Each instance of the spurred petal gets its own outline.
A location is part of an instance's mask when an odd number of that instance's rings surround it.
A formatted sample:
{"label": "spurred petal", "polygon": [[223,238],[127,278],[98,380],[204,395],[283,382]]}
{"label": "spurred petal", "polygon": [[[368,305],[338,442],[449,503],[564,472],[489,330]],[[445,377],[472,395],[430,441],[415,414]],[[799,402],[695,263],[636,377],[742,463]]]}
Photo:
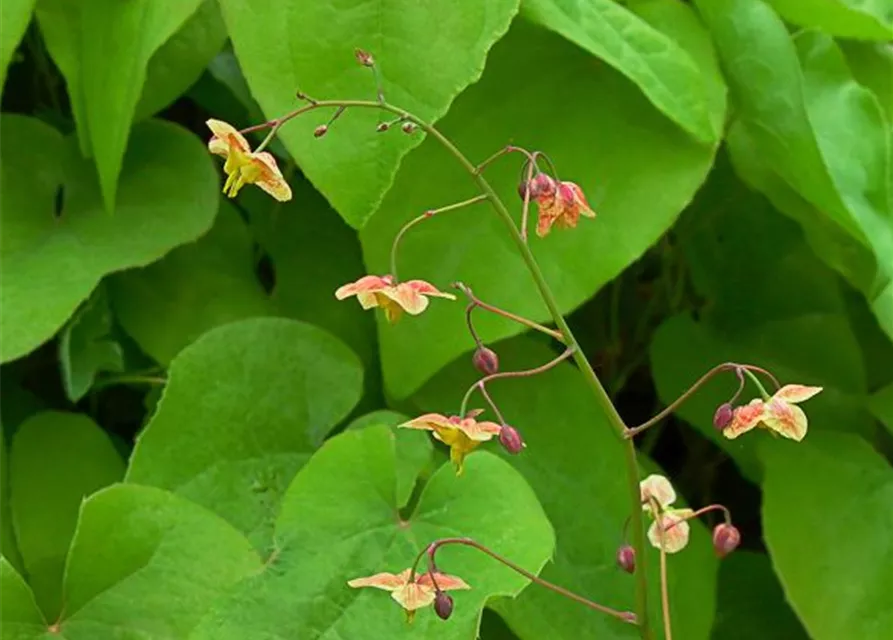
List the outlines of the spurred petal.
{"label": "spurred petal", "polygon": [[401,284],[423,295],[438,297],[455,300],[456,296],[450,293],[438,290],[434,285],[422,280],[410,280]]}
{"label": "spurred petal", "polygon": [[358,578],[348,581],[348,585],[353,588],[368,587],[372,587],[389,591],[393,591],[407,584],[410,570],[407,569],[399,574],[394,574],[385,572],[372,575],[372,576]]}
{"label": "spurred petal", "polygon": [[762,420],[766,426],[783,436],[800,442],[806,436],[808,424],[806,414],[797,406],[773,397],[766,405],[766,410]]}
{"label": "spurred petal", "polygon": [[676,501],[677,496],[674,489],[668,479],[662,475],[652,474],[640,482],[640,492],[643,510],[650,512],[651,508],[649,497],[653,497],[664,509]]}
{"label": "spurred petal", "polygon": [[266,152],[261,152],[253,155],[253,161],[262,169],[260,176],[255,182],[258,186],[277,200],[281,202],[290,200],[293,196],[290,187],[284,178],[277,165],[275,158],[270,154]]}
{"label": "spurred petal", "polygon": [[731,423],[723,429],[723,433],[727,439],[733,439],[753,429],[763,419],[765,407],[764,402],[760,399],[754,399],[748,404],[735,408]]}
{"label": "spurred petal", "polygon": [[[438,588],[443,591],[464,589],[463,590],[472,588],[463,580],[456,576],[435,572],[434,579]],[[430,574],[426,572],[418,578],[417,583],[421,585],[434,587],[434,583],[431,580]]]}
{"label": "spurred petal", "polygon": [[389,276],[382,277],[373,275],[367,275],[352,283],[346,284],[336,290],[335,296],[338,300],[342,300],[348,297],[362,293],[373,293],[383,291],[391,286],[391,281]]}
{"label": "spurred petal", "polygon": [[396,589],[392,592],[392,598],[400,604],[405,610],[410,612],[427,606],[433,603],[435,596],[433,588],[415,583],[410,583],[402,586]]}
{"label": "spurred petal", "polygon": [[[655,520],[651,525],[647,533],[648,538],[650,542],[654,547],[660,549],[662,545],[663,549],[668,553],[675,553],[683,549],[688,543],[690,532],[689,524],[683,520],[681,516],[682,510],[677,513],[669,513],[663,514],[659,520]],[[661,524],[664,528],[663,535],[663,545],[661,543],[661,533],[659,528]]]}
{"label": "spurred petal", "polygon": [[463,432],[469,439],[480,442],[487,441],[498,435],[502,429],[501,425],[491,422],[478,422],[467,417],[458,424],[453,426]]}
{"label": "spurred petal", "polygon": [[581,188],[573,182],[563,182],[562,185],[567,187],[573,195],[573,201],[581,214],[587,217],[594,218],[596,215],[589,205]]}
{"label": "spurred petal", "polygon": [[795,384],[790,384],[784,386],[773,395],[773,399],[778,399],[790,403],[800,403],[820,393],[823,389],[822,387],[810,386]]}
{"label": "spurred petal", "polygon": [[241,133],[231,125],[223,121],[215,119],[210,119],[205,122],[212,132],[214,137],[209,142],[209,150],[218,155],[227,155],[231,148],[235,147],[240,151],[247,153],[250,152],[250,146],[248,142]]}
{"label": "spurred petal", "polygon": [[444,428],[455,428],[456,425],[449,420],[446,416],[435,413],[425,414],[399,425],[398,428],[409,428],[433,431],[437,425]]}
{"label": "spurred petal", "polygon": [[417,291],[406,284],[408,283],[400,283],[381,292],[395,302],[407,312],[413,315],[419,315],[426,309],[429,303],[428,299]]}

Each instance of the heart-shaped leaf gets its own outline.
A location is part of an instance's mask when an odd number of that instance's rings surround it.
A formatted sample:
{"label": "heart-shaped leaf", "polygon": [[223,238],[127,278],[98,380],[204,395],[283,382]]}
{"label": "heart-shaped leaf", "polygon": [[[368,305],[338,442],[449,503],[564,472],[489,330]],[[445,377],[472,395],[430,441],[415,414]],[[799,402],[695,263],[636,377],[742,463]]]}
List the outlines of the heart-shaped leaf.
{"label": "heart-shaped leaf", "polygon": [[[657,111],[630,81],[555,34],[519,21],[492,52],[484,78],[458,98],[441,128],[473,161],[481,161],[510,141],[548,151],[563,178],[579,182],[600,218],[582,221],[576,230],[558,230],[544,240],[531,238],[531,245],[563,311],[570,312],[631,263],[668,228],[704,179],[714,156],[712,149],[696,143]],[[397,263],[402,277],[422,278],[443,287],[456,280],[466,281],[482,299],[539,321],[549,317],[520,254],[515,251],[502,221],[485,204],[444,214],[421,224],[404,237]],[[391,242],[402,224],[423,212],[474,196],[468,174],[431,138],[408,157],[382,207],[360,234],[370,273],[388,272]],[[440,368],[473,345],[466,329],[461,305],[437,300],[423,316],[403,319],[398,326],[380,326],[381,359],[387,390],[399,398],[409,395]],[[515,212],[520,210],[517,193],[518,162],[503,160],[486,173]],[[477,321],[483,338],[491,340],[519,333],[522,326],[482,313]],[[518,83],[518,69],[526,69],[526,82]]]}
{"label": "heart-shaped leaf", "polygon": [[44,412],[34,416],[21,425],[14,437],[10,452],[10,498],[13,523],[28,579],[40,607],[48,619],[56,620],[62,608],[62,580],[64,565],[82,501],[97,490],[120,480],[124,472],[124,462],[107,435],[88,417],[78,414],[55,412]]}
{"label": "heart-shaped leaf", "polygon": [[788,599],[814,640],[836,640],[840,638],[884,638],[893,626],[893,610],[888,605],[893,586],[893,538],[888,534],[893,528],[893,468],[865,442],[849,434],[825,433],[815,435],[800,443],[782,442],[762,452],[766,467],[763,488],[763,522],[765,539]]}
{"label": "heart-shaped leaf", "polygon": [[486,452],[470,455],[464,476],[457,477],[451,465],[445,463],[427,484],[412,515],[404,520],[398,511],[396,497],[397,482],[394,440],[386,427],[371,427],[347,432],[328,441],[297,476],[284,497],[274,536],[275,549],[263,573],[245,581],[229,600],[220,603],[191,636],[191,640],[224,640],[249,637],[288,638],[342,637],[475,639],[482,607],[490,596],[517,594],[528,581],[479,552],[469,549],[445,548],[438,556],[438,567],[443,572],[462,577],[473,589],[455,592],[455,609],[447,624],[436,618],[433,611],[419,611],[411,626],[387,593],[372,589],[357,591],[348,587],[347,580],[380,572],[398,573],[409,567],[424,546],[438,538],[460,535],[474,539],[531,571],[538,571],[549,558],[555,543],[552,530],[535,496],[520,474],[505,462]]}
{"label": "heart-shaped leaf", "polygon": [[[105,274],[152,262],[177,245],[196,239],[210,227],[218,205],[216,174],[203,146],[195,137],[175,125],[154,120],[135,127],[121,177],[116,215],[105,214],[92,166],[88,162],[73,158],[72,142],[38,120],[5,114],[0,121],[0,133],[4,140],[0,165],[4,188],[0,222],[3,226],[2,257],[3,285],[0,300],[5,319],[0,325],[0,361],[8,361],[29,353],[52,336],[88,296]],[[61,195],[63,202],[60,213],[55,202]]]}
{"label": "heart-shaped leaf", "polygon": [[887,41],[893,39],[893,4],[885,0],[870,1],[860,0],[769,0],[770,4],[786,21],[799,26],[818,28],[825,32],[838,37]]}
{"label": "heart-shaped leaf", "polygon": [[[350,0],[337,6],[300,0],[277,0],[266,3],[262,12],[249,0],[221,0],[221,6],[237,56],[253,93],[268,117],[278,117],[297,107],[295,92],[299,89],[318,99],[374,98],[376,92],[371,71],[355,63],[354,48],[368,49],[379,63],[384,95],[389,100],[431,121],[444,116],[452,100],[482,73],[488,50],[504,34],[518,7],[518,0],[490,0],[485,3],[465,3],[458,12],[455,5],[399,0],[371,5],[360,0]],[[303,117],[281,129],[280,137],[312,183],[322,192],[350,225],[360,228],[376,208],[392,182],[402,156],[420,141],[420,137],[404,137],[397,128],[388,135],[376,134],[375,129],[382,115],[372,110],[358,110],[341,118],[330,134],[317,141],[311,132],[330,115],[322,113]]]}
{"label": "heart-shaped leaf", "polygon": [[26,640],[42,637],[47,630],[47,624],[35,601],[33,593],[25,581],[5,557],[0,557],[0,588],[3,594],[3,606],[0,610],[0,624],[3,628],[4,638],[11,640]]}
{"label": "heart-shaped leaf", "polygon": [[291,320],[275,318],[253,318],[216,328],[182,351],[171,363],[168,383],[154,416],[138,439],[125,480],[170,489],[220,514],[244,533],[261,549],[267,547],[282,493],[302,465],[332,427],[349,413],[360,397],[363,373],[355,355],[341,342],[321,329]]}
{"label": "heart-shaped leaf", "polygon": [[[616,550],[623,540],[624,524],[630,513],[623,446],[577,369],[568,364],[562,364],[532,379],[496,381],[486,387],[508,421],[522,433],[528,447],[510,461],[531,484],[555,528],[558,543],[553,563],[545,567],[541,576],[595,601],[622,610],[633,609],[634,580],[615,565]],[[522,640],[639,637],[638,630],[541,589],[528,588],[517,600],[498,600],[494,607]],[[668,559],[674,634],[682,638],[707,638],[712,624],[716,564],[705,528],[693,522],[690,547]],[[474,380],[474,369],[465,361],[456,361],[435,377],[414,398],[421,412],[456,413],[462,393]],[[549,349],[524,336],[492,346],[499,353],[502,371],[518,370],[541,365],[555,356]],[[648,556],[637,561],[647,563],[653,608],[659,601],[658,550],[649,548]],[[640,455],[649,472],[655,465]]]}

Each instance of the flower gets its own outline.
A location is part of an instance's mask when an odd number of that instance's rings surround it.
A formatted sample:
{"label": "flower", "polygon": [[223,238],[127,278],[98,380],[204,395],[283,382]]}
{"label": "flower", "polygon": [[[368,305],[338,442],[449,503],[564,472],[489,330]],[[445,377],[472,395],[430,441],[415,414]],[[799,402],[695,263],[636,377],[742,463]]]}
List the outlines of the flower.
{"label": "flower", "polygon": [[580,215],[592,218],[596,216],[595,212],[591,209],[580,187],[572,182],[559,182],[555,189],[540,189],[539,195],[535,197],[538,207],[538,222],[536,232],[539,237],[546,237],[554,224],[557,228],[576,228]]}
{"label": "flower", "polygon": [[411,580],[412,569],[407,569],[398,574],[380,573],[371,576],[358,578],[348,581],[348,585],[353,588],[372,587],[391,592],[392,597],[407,613],[410,622],[415,611],[434,603],[438,593],[453,590],[472,588],[460,578],[438,572],[430,573],[416,573]]}
{"label": "flower", "polygon": [[718,557],[723,558],[733,551],[740,545],[741,539],[740,531],[733,524],[721,523],[714,528],[712,540],[715,551]]}
{"label": "flower", "polygon": [[457,475],[462,473],[465,456],[483,442],[488,441],[502,432],[502,426],[493,422],[482,421],[478,422],[472,417],[446,416],[434,413],[428,413],[400,425],[397,428],[408,428],[432,431],[435,438],[450,447],[450,457],[457,469]]}
{"label": "flower", "polygon": [[800,442],[806,435],[808,424],[806,415],[796,404],[811,398],[822,391],[821,387],[792,384],[783,386],[769,400],[755,399],[746,405],[735,408],[731,422],[722,430],[726,438],[733,439],[761,425],[780,435]]}
{"label": "flower", "polygon": [[403,311],[417,316],[427,308],[429,302],[426,296],[432,296],[455,300],[454,295],[440,291],[428,282],[421,280],[412,280],[396,284],[390,275],[381,276],[367,275],[354,282],[343,286],[336,290],[335,297],[339,300],[356,295],[363,309],[382,307],[389,322],[396,323]]}
{"label": "flower", "polygon": [[255,184],[279,201],[289,201],[292,196],[291,189],[283,177],[273,156],[266,152],[252,153],[249,144],[242,134],[228,123],[210,118],[206,123],[214,134],[208,144],[209,151],[226,159],[224,170],[227,176],[223,191],[229,198],[234,198],[244,184]]}
{"label": "flower", "polygon": [[653,474],[640,482],[640,492],[643,511],[651,515],[654,519],[647,533],[648,539],[655,548],[662,548],[668,553],[676,553],[685,547],[688,542],[690,531],[689,524],[685,521],[695,513],[690,509],[677,509],[669,507],[677,498],[676,493],[668,479],[661,475]]}

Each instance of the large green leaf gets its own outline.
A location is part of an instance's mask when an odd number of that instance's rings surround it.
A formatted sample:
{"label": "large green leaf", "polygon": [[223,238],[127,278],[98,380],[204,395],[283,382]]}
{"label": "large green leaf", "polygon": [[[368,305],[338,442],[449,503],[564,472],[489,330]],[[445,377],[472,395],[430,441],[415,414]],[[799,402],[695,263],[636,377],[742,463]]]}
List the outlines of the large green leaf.
{"label": "large green leaf", "polygon": [[[472,160],[482,160],[511,140],[548,151],[563,177],[580,183],[600,218],[583,221],[575,231],[556,231],[545,240],[531,239],[534,251],[563,311],[570,312],[636,259],[669,227],[703,180],[713,159],[713,150],[698,144],[654,109],[635,85],[607,65],[593,64],[591,56],[552,33],[518,21],[508,36],[494,48],[483,80],[459,97],[441,128]],[[465,280],[483,299],[540,321],[549,317],[523,261],[514,248],[501,221],[484,203],[471,210],[460,210],[427,221],[405,236],[398,261],[401,277],[422,278],[444,287],[453,280]],[[423,211],[473,196],[471,179],[434,140],[428,140],[406,160],[382,207],[361,234],[367,266],[373,274],[387,272],[390,244],[400,226]],[[381,357],[387,391],[401,398],[410,394],[440,368],[473,345],[465,326],[461,304],[435,300],[423,316],[405,318],[396,326],[380,326]],[[486,173],[516,212],[520,209],[517,193],[518,164],[504,160]],[[478,321],[481,334],[489,340],[516,334],[521,326],[482,313]],[[526,69],[525,82],[518,83],[518,69]]]}
{"label": "large green leaf", "polygon": [[[496,381],[487,388],[505,416],[522,433],[528,447],[511,461],[533,487],[555,529],[558,542],[553,562],[544,569],[541,576],[603,604],[625,610],[633,609],[634,578],[615,567],[615,556],[630,509],[640,507],[629,504],[623,446],[578,371],[570,364],[563,364],[533,379]],[[522,640],[610,638],[638,638],[637,630],[541,589],[528,588],[517,600],[499,600],[495,607]],[[669,559],[674,631],[682,639],[707,638],[712,624],[716,565],[706,530],[695,522],[689,548]],[[463,391],[473,382],[474,371],[468,362],[460,361],[449,366],[413,397],[422,412],[456,413]],[[555,355],[530,338],[522,337],[495,345],[504,371],[541,365]],[[658,613],[658,551],[649,547],[647,561],[652,592],[652,614]],[[649,472],[653,464],[643,457]]]}
{"label": "large green leaf", "polygon": [[34,416],[21,425],[14,437],[10,453],[10,493],[13,522],[26,573],[38,603],[48,619],[56,619],[62,609],[62,578],[65,561],[83,499],[99,489],[118,481],[123,476],[124,463],[111,441],[99,427],[84,415],[58,412],[44,412]]}
{"label": "large green leaf", "polygon": [[[217,209],[216,175],[202,143],[184,130],[167,122],[151,121],[134,128],[122,173],[116,215],[106,215],[92,166],[86,161],[74,158],[72,143],[42,122],[21,116],[4,115],[0,123],[3,141],[0,170],[4,187],[0,222],[3,226],[2,255],[3,286],[0,301],[4,315],[0,328],[0,361],[8,361],[29,353],[52,336],[88,296],[105,274],[152,262],[177,245],[197,238],[209,228]],[[57,211],[56,201],[62,195],[62,212]]]}
{"label": "large green leaf", "polygon": [[761,0],[703,0],[697,3],[712,33],[737,101],[738,131],[731,136],[734,155],[749,156],[749,162],[769,176],[754,176],[754,166],[745,176],[749,183],[766,192],[780,210],[796,218],[805,228],[815,250],[864,292],[885,331],[893,337],[893,220],[891,130],[874,93],[854,81],[841,52],[828,35],[805,31],[792,40],[780,18]]}
{"label": "large green leaf", "polygon": [[5,557],[0,557],[0,589],[3,595],[3,605],[0,609],[0,625],[4,640],[27,640],[41,637],[47,629],[47,624],[42,613],[35,602],[34,595],[27,584]]}
{"label": "large green leaf", "polygon": [[[352,0],[334,7],[329,4],[292,0],[267,1],[262,12],[249,0],[221,0],[223,12],[235,51],[252,91],[268,118],[278,117],[296,107],[295,92],[299,89],[318,99],[374,98],[375,90],[371,71],[357,64],[352,56],[356,47],[371,51],[380,66],[385,98],[431,121],[445,115],[451,101],[467,86],[480,77],[488,50],[505,32],[518,7],[518,0],[491,0],[485,3],[466,0],[461,3],[420,3],[413,0],[396,0],[373,4]],[[370,109],[343,116],[330,133],[319,141],[312,136],[313,128],[330,117],[328,112],[305,116],[283,128],[280,135],[306,175],[351,225],[359,228],[374,211],[391,184],[401,159],[421,138],[403,136],[397,127],[387,136],[374,132],[381,115]]]}
{"label": "large green leaf", "polygon": [[855,78],[859,83],[868,88],[874,93],[880,104],[886,111],[888,122],[893,122],[893,48],[886,43],[870,43],[851,41],[842,41],[838,43]]}
{"label": "large green leaf", "polygon": [[787,21],[800,26],[818,28],[832,35],[847,38],[878,40],[883,41],[893,39],[893,4],[888,0],[768,0],[774,9]]}
{"label": "large green leaf", "polygon": [[261,560],[244,536],[215,515],[188,501],[156,488],[130,485],[115,485],[92,496],[83,505],[66,567],[64,591],[65,611],[57,626],[60,637],[70,640],[97,640],[185,638],[207,610],[239,581],[261,570]]}
{"label": "large green leaf", "polygon": [[226,28],[216,0],[203,0],[198,8],[182,25],[151,57],[147,66],[145,80],[140,98],[135,108],[134,120],[138,121],[163,109],[180,97],[199,77],[210,62],[222,48],[227,38]]}
{"label": "large green leaf", "polygon": [[114,276],[109,280],[112,305],[120,324],[145,352],[161,363],[167,364],[186,346],[214,327],[253,316],[273,315],[273,308],[255,273],[254,244],[249,231],[236,209],[226,201],[222,201],[219,213],[211,231],[196,242],[179,247],[159,261],[141,269],[130,270]]}
{"label": "large green leaf", "polygon": [[0,93],[5,83],[7,69],[11,61],[16,48],[24,35],[31,19],[36,0],[5,0],[0,7],[0,23],[3,27],[0,31]]}
{"label": "large green leaf", "polygon": [[841,638],[887,638],[893,628],[893,610],[888,604],[893,590],[893,539],[889,534],[893,527],[893,471],[888,463],[860,438],[844,434],[818,434],[798,444],[786,442],[765,451],[766,473],[763,489],[763,512],[764,534],[773,562],[790,602],[814,640],[837,640]]}
{"label": "large green leaf", "polygon": [[153,485],[172,490],[217,512],[246,534],[258,547],[267,548],[282,492],[328,431],[348,414],[360,397],[363,373],[355,355],[340,341],[314,326],[279,318],[252,318],[213,329],[183,351],[170,364],[169,381],[154,416],[137,440],[126,478],[128,482]]}
{"label": "large green leaf", "polygon": [[870,407],[874,415],[893,433],[893,383],[876,392],[870,399]]}
{"label": "large green leaf", "polygon": [[17,544],[14,530],[10,500],[9,473],[9,457],[7,439],[7,428],[0,424],[0,555],[18,571],[24,572],[24,565]]}
{"label": "large green leaf", "polygon": [[299,473],[285,495],[275,531],[276,550],[264,572],[246,581],[232,598],[219,604],[190,638],[222,640],[251,638],[432,638],[474,640],[482,607],[491,596],[516,594],[529,582],[476,550],[445,548],[438,556],[439,570],[462,577],[473,587],[469,592],[455,592],[455,610],[446,624],[429,611],[420,611],[411,626],[388,595],[374,589],[352,590],[345,584],[349,579],[385,571],[396,573],[410,566],[423,547],[439,537],[469,536],[532,571],[538,571],[549,558],[554,546],[554,533],[531,489],[510,465],[487,452],[470,455],[464,476],[457,477],[451,465],[445,463],[429,481],[413,514],[406,521],[397,514],[395,445],[386,427],[373,427],[346,432],[327,442]]}
{"label": "large green leaf", "polygon": [[136,108],[146,79],[147,67],[153,55],[197,9],[202,0],[131,0],[127,2],[111,2],[107,0],[42,0],[37,12],[47,48],[65,78],[83,152],[93,157],[98,171],[102,200],[107,212],[120,209],[121,202],[116,198],[120,173]]}
{"label": "large green leaf", "polygon": [[[655,106],[698,140],[707,144],[716,142],[721,136],[724,113],[724,85],[718,76],[706,76],[703,70],[674,38],[651,25],[631,10],[611,0],[524,0],[521,13],[527,18],[557,32],[607,63],[634,82]],[[704,32],[689,8],[679,3],[660,0],[651,0],[645,10],[666,10],[673,13],[671,20],[684,28]]]}

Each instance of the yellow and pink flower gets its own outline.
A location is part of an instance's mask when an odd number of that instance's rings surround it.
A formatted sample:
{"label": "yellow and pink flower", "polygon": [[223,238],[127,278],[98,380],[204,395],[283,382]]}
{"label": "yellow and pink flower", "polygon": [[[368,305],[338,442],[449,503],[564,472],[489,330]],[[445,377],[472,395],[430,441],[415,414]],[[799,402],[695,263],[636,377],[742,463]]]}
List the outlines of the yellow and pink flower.
{"label": "yellow and pink flower", "polygon": [[224,171],[227,176],[223,191],[229,198],[234,198],[245,184],[255,184],[279,201],[289,201],[293,194],[277,165],[275,158],[268,152],[252,152],[249,143],[241,133],[228,123],[210,118],[206,123],[214,135],[208,143],[209,152],[225,158]]}
{"label": "yellow and pink flower", "polygon": [[640,489],[642,509],[652,517],[653,521],[647,533],[649,541],[655,548],[663,548],[666,553],[675,553],[681,550],[688,544],[690,533],[690,528],[686,520],[694,514],[693,510],[685,508],[679,509],[670,507],[677,499],[676,492],[667,478],[657,474],[652,474],[640,482]]}
{"label": "yellow and pink flower", "polygon": [[425,414],[398,426],[400,428],[407,428],[431,431],[436,439],[450,447],[450,460],[455,464],[458,474],[462,474],[465,457],[483,442],[489,441],[500,434],[502,426],[493,422],[483,421],[479,422],[469,415],[464,418],[457,416],[449,417],[435,413]]}
{"label": "yellow and pink flower", "polygon": [[348,585],[354,588],[371,587],[391,592],[391,596],[404,610],[411,621],[415,611],[432,604],[438,591],[463,590],[472,588],[459,577],[437,572],[433,573],[433,580],[431,573],[416,573],[410,578],[413,572],[410,568],[398,574],[380,573],[366,577],[357,578],[349,581]]}
{"label": "yellow and pink flower", "polygon": [[580,187],[572,182],[559,182],[552,188],[541,188],[537,190],[535,200],[538,206],[538,220],[536,232],[539,237],[545,237],[551,230],[553,226],[560,228],[575,228],[581,215],[592,218],[597,216],[589,205]]}
{"label": "yellow and pink flower", "polygon": [[426,309],[429,303],[428,297],[438,297],[453,300],[457,299],[454,295],[439,291],[434,285],[422,280],[412,280],[396,283],[390,275],[381,276],[367,275],[352,283],[346,284],[335,291],[335,298],[342,300],[355,295],[363,309],[382,308],[388,321],[392,323],[396,322],[404,311],[412,315],[419,315]]}
{"label": "yellow and pink flower", "polygon": [[736,408],[733,413],[731,422],[721,430],[726,438],[733,439],[759,426],[763,427],[786,438],[801,441],[807,433],[808,421],[805,413],[796,405],[809,399],[821,392],[823,387],[790,384],[783,387],[767,400],[757,398],[747,404]]}

